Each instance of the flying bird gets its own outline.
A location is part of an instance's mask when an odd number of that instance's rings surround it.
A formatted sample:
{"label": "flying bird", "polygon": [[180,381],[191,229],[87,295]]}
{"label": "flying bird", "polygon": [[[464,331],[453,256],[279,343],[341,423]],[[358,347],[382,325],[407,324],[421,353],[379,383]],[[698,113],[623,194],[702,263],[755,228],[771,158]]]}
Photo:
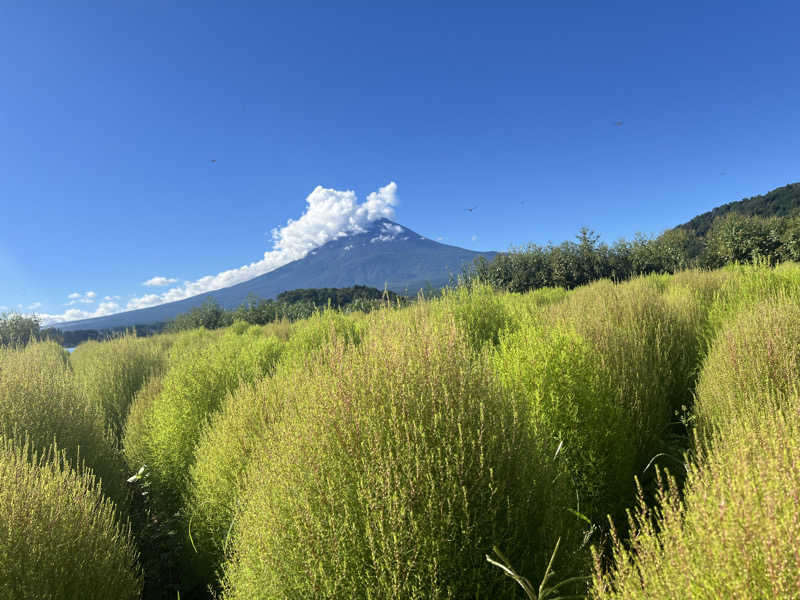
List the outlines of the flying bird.
{"label": "flying bird", "polygon": [[211,163],[215,164],[217,162],[216,159],[211,159]]}
{"label": "flying bird", "polygon": [[620,127],[623,125],[623,121],[615,121],[615,126]]}
{"label": "flying bird", "polygon": [[465,210],[471,213],[477,208],[478,208],[478,205],[475,206],[470,208],[466,208]]}

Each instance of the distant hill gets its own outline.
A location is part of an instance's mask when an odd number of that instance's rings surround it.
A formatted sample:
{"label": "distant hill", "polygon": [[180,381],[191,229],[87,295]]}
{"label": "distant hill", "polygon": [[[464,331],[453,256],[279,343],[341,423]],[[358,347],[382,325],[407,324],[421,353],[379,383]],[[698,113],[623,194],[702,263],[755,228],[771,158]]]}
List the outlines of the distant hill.
{"label": "distant hill", "polygon": [[737,213],[742,215],[768,217],[776,216],[781,217],[792,216],[800,214],[800,183],[793,183],[773,190],[768,193],[725,204],[697,216],[676,228],[692,231],[701,237],[705,236],[715,219],[731,213]]}
{"label": "distant hill", "polygon": [[400,294],[414,294],[428,287],[439,288],[447,284],[452,276],[458,276],[465,265],[471,264],[478,256],[493,258],[497,252],[477,252],[433,241],[387,219],[380,219],[371,223],[366,231],[343,236],[316,249],[303,258],[248,281],[236,285],[178,301],[112,315],[52,325],[63,331],[86,330],[101,330],[170,321],[179,315],[199,306],[208,298],[215,300],[224,309],[236,308],[251,295],[265,299],[273,298],[288,290],[315,288],[339,288],[360,285],[390,290]]}

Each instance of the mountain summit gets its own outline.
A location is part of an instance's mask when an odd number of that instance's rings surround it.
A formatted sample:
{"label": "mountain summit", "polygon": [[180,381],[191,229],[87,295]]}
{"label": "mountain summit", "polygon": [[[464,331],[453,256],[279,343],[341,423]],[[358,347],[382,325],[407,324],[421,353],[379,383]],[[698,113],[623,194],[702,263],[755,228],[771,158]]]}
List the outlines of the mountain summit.
{"label": "mountain summit", "polygon": [[212,298],[225,309],[237,308],[251,294],[259,298],[273,298],[283,291],[301,288],[347,287],[357,285],[388,289],[401,294],[414,294],[428,286],[438,288],[444,286],[466,266],[479,256],[491,259],[497,252],[478,252],[436,242],[388,219],[382,218],[371,222],[365,229],[335,239],[311,251],[304,257],[265,274],[235,285],[181,300],[142,309],[53,325],[64,331],[87,329],[107,329],[168,321]]}

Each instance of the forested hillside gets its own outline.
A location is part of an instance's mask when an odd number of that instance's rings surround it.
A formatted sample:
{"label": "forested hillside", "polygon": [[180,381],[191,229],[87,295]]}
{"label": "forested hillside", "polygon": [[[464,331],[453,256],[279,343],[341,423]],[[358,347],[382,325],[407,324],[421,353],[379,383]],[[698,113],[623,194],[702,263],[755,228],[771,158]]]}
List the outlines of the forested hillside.
{"label": "forested hillside", "polygon": [[725,204],[693,218],[689,221],[676,227],[693,233],[700,237],[706,236],[715,220],[731,213],[747,216],[770,217],[788,217],[800,214],[800,183],[793,183],[773,190],[768,193]]}

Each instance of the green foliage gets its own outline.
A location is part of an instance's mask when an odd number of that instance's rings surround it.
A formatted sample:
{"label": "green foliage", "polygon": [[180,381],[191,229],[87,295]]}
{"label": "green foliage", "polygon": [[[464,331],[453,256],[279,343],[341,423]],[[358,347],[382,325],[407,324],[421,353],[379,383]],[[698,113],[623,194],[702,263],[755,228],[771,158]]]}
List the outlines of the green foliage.
{"label": "green foliage", "polygon": [[765,258],[773,264],[779,257],[779,251],[782,245],[781,239],[786,221],[778,218],[765,219],[732,213],[715,220],[706,237],[706,244],[704,260],[705,266],[714,268],[733,263],[747,263],[759,258]]}
{"label": "green foliage", "polygon": [[0,347],[7,346],[23,346],[32,341],[38,340],[40,336],[40,325],[38,317],[34,316],[25,316],[15,313],[0,315]]}
{"label": "green foliage", "polygon": [[228,332],[212,343],[188,347],[177,340],[171,351],[168,369],[161,381],[161,393],[150,401],[147,432],[144,438],[136,441],[126,437],[125,445],[131,455],[143,456],[154,481],[156,501],[165,509],[174,510],[179,506],[188,480],[189,468],[194,461],[194,447],[208,418],[219,408],[226,395],[241,384],[250,384],[271,370],[282,354],[284,344],[276,338],[241,336]]}
{"label": "green foliage", "polygon": [[284,390],[284,416],[261,444],[248,471],[243,507],[235,522],[234,551],[224,570],[224,598],[412,598],[510,597],[515,585],[484,561],[484,556],[498,540],[515,563],[532,572],[543,572],[552,547],[540,555],[535,548],[546,543],[546,505],[538,501],[535,490],[548,490],[553,478],[552,453],[546,461],[518,408],[497,392],[486,363],[476,355],[455,323],[432,317],[422,306],[404,312],[381,311],[374,317],[368,333],[359,346],[328,345],[323,351],[328,354],[314,373],[300,373]]}
{"label": "green foliage", "polygon": [[161,376],[151,376],[137,391],[132,402],[125,422],[122,439],[123,443],[123,452],[130,473],[136,472],[141,466],[146,464],[150,457],[147,443],[153,404],[162,391],[163,383]]}
{"label": "green foliage", "polygon": [[365,286],[357,285],[352,287],[342,288],[320,288],[291,290],[280,293],[276,298],[278,303],[290,304],[304,301],[309,302],[317,307],[322,308],[329,306],[336,308],[344,308],[348,305],[360,300],[387,301],[394,304],[400,297],[395,293]]}
{"label": "green foliage", "polygon": [[800,393],[800,334],[797,327],[800,305],[796,296],[768,300],[746,309],[725,326],[710,351],[698,384],[696,413],[699,427],[697,458],[687,465],[686,484],[682,494],[671,478],[662,479],[661,492],[653,509],[641,498],[637,510],[629,515],[630,540],[613,539],[613,566],[606,570],[597,558],[592,598],[693,598],[703,599],[796,598],[800,566],[797,551],[800,527],[797,509],[800,498]]}
{"label": "green foliage", "polygon": [[363,286],[354,286],[347,288],[322,288],[290,290],[279,294],[277,300],[267,299],[259,299],[252,295],[235,310],[227,311],[221,308],[214,300],[209,298],[203,305],[179,316],[167,326],[167,331],[176,332],[196,328],[215,329],[228,326],[237,321],[245,322],[254,325],[264,325],[282,320],[297,321],[309,318],[318,310],[330,307],[350,312],[369,312],[387,302],[400,303],[401,299],[396,293]]}
{"label": "green foliage", "polygon": [[513,328],[516,324],[500,296],[488,285],[476,281],[471,284],[443,290],[442,297],[432,303],[433,309],[445,315],[452,315],[459,326],[465,331],[472,346],[478,351],[485,343],[498,344],[501,332],[507,329]]}
{"label": "green foliage", "polygon": [[336,310],[315,311],[316,312],[306,319],[298,322],[293,326],[291,335],[286,346],[284,362],[297,369],[314,367],[318,360],[324,360],[324,356],[317,357],[318,351],[335,340],[341,340],[347,344],[358,344],[362,340],[366,326],[363,321],[358,320],[357,315],[342,313]]}
{"label": "green foliage", "polygon": [[283,389],[293,386],[297,376],[293,369],[282,374],[265,378],[253,386],[241,387],[227,397],[221,410],[213,416],[201,436],[195,452],[195,462],[191,468],[191,480],[185,503],[185,511],[191,525],[192,542],[200,562],[205,562],[207,571],[214,572],[220,565],[227,547],[241,487],[241,481],[254,453],[269,435],[273,424],[281,415],[284,398]]}
{"label": "green foliage", "polygon": [[638,234],[632,241],[620,240],[611,247],[599,241],[599,236],[592,231],[584,228],[579,233],[576,241],[542,247],[532,244],[526,247],[499,254],[491,261],[481,258],[477,259],[467,279],[476,279],[488,283],[496,288],[512,292],[523,292],[545,287],[551,287],[571,289],[604,278],[620,281],[639,275],[655,273],[671,273],[691,265],[695,256],[701,251],[702,243],[692,233],[678,230],[669,231],[657,238],[649,238]]}
{"label": "green foliage", "polygon": [[233,321],[232,315],[224,310],[220,306],[216,301],[209,297],[205,300],[201,306],[192,309],[178,316],[165,327],[168,332],[176,332],[199,328],[212,329],[216,329],[230,325]]}
{"label": "green foliage", "polygon": [[[708,356],[697,387],[697,400],[695,410],[698,428],[703,437],[709,439],[716,431],[728,429],[733,422],[745,424],[758,422],[761,414],[781,412],[786,399],[800,391],[800,293],[790,297],[782,296],[762,301],[739,313],[719,334]],[[756,405],[754,398],[761,399]]]}
{"label": "green foliage", "polygon": [[621,286],[602,281],[576,291],[544,315],[525,322],[518,331],[504,335],[494,357],[495,369],[506,393],[531,405],[531,427],[537,436],[549,436],[562,446],[578,504],[567,504],[597,523],[609,512],[618,513],[633,496],[633,478],[663,446],[666,431],[676,408],[690,400],[693,377],[699,358],[697,313],[667,302],[660,293],[657,279],[638,279]]}
{"label": "green foliage", "polygon": [[139,599],[141,589],[141,575],[129,527],[120,523],[113,503],[101,493],[100,487],[91,471],[81,467],[73,469],[64,455],[55,449],[39,454],[27,443],[16,444],[7,438],[0,437],[0,570],[0,599],[46,598],[51,600],[96,599]]}
{"label": "green foliage", "polygon": [[120,439],[130,405],[136,393],[148,377],[159,374],[164,368],[167,348],[160,339],[148,338],[137,338],[131,334],[103,342],[90,341],[82,344],[69,356],[76,378],[91,403],[102,411],[106,422],[116,437]]}
{"label": "green foliage", "polygon": [[710,211],[697,216],[685,224],[679,226],[678,228],[692,232],[700,237],[704,237],[717,219],[733,214],[766,218],[775,217],[791,217],[798,214],[800,207],[800,183],[794,183],[773,190],[764,195],[760,195],[719,206]]}
{"label": "green foliage", "polygon": [[0,435],[17,439],[28,438],[34,451],[43,452],[55,439],[75,467],[83,460],[102,481],[104,491],[123,507],[127,504],[127,492],[124,481],[124,465],[111,433],[106,429],[102,413],[86,400],[69,367],[66,352],[53,342],[34,343],[20,350],[0,350]]}

